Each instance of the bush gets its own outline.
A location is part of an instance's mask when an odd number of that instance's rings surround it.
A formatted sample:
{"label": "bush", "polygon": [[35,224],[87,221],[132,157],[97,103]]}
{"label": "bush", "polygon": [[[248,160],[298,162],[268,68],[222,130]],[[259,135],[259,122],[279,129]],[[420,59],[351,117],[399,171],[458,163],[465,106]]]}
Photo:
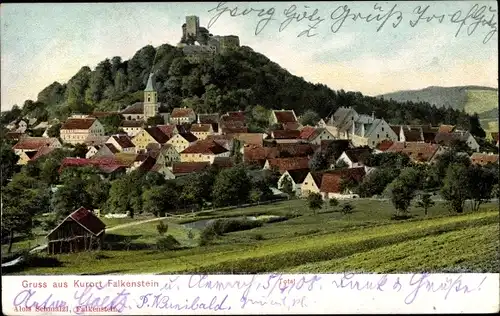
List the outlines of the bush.
{"label": "bush", "polygon": [[263,240],[265,239],[262,234],[256,234],[255,236],[254,234],[254,239],[257,240]]}
{"label": "bush", "polygon": [[342,206],[341,210],[340,210],[343,215],[345,215],[353,213],[353,211],[354,207],[350,203],[346,203]]}
{"label": "bush", "polygon": [[331,198],[329,201],[329,205],[332,207],[334,207],[338,206],[339,202],[336,198]]}
{"label": "bush", "polygon": [[180,244],[172,235],[168,235],[165,237],[158,238],[157,243],[156,241],[157,249],[160,250],[173,250],[179,247],[181,245]]}
{"label": "bush", "polygon": [[168,225],[164,224],[162,220],[156,227],[158,232],[160,236],[163,236],[168,230]]}
{"label": "bush", "polygon": [[192,240],[193,238],[194,240],[194,234],[192,230],[189,230],[187,235],[188,239]]}

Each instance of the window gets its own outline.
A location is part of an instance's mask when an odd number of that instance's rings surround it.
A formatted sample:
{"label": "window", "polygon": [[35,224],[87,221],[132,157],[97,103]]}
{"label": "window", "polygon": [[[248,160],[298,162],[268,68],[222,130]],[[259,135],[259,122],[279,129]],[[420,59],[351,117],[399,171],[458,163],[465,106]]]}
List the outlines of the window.
{"label": "window", "polygon": [[379,138],[379,134],[377,134],[377,138]]}
{"label": "window", "polygon": [[384,131],[384,127],[382,127],[381,130]]}
{"label": "window", "polygon": [[390,138],[388,136],[388,133],[386,133],[386,138]]}
{"label": "window", "polygon": [[151,99],[148,95],[148,102],[150,102],[150,98]]}

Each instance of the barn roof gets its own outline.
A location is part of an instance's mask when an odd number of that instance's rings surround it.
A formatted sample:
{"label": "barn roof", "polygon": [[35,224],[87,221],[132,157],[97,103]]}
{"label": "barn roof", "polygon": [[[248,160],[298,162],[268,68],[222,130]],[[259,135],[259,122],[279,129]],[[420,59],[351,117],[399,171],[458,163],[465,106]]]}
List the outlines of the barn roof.
{"label": "barn roof", "polygon": [[68,220],[72,220],[81,225],[85,229],[94,235],[97,236],[104,232],[106,225],[96,216],[90,211],[83,207],[79,208],[70,214],[56,227],[46,236],[48,237],[55,231],[65,222]]}

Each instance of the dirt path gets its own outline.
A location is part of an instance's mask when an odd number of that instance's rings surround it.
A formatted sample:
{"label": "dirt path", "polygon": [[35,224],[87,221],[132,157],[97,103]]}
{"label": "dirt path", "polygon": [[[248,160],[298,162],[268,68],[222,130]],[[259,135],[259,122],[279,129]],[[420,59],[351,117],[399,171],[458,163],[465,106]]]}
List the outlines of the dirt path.
{"label": "dirt path", "polygon": [[126,228],[132,226],[138,225],[150,222],[159,221],[164,219],[168,219],[174,217],[172,216],[168,216],[164,217],[160,217],[146,220],[139,221],[136,221],[129,223],[118,225],[106,229],[106,233],[107,232],[119,229]]}

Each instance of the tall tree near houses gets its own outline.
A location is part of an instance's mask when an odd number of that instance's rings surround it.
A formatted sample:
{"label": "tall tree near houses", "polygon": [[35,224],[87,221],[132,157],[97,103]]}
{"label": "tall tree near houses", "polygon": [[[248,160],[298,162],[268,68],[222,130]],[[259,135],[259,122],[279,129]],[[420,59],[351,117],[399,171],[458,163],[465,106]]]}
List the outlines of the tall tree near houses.
{"label": "tall tree near houses", "polygon": [[287,175],[288,176],[285,176],[281,182],[281,190],[289,196],[293,196],[294,194],[292,179]]}
{"label": "tall tree near houses", "polygon": [[467,167],[460,163],[453,163],[448,167],[442,188],[441,189],[441,194],[448,203],[451,209],[457,213],[463,213],[464,209],[464,205],[466,200],[469,196],[469,181],[468,177],[469,175]]}
{"label": "tall tree near houses", "polygon": [[307,202],[310,210],[311,209],[312,210],[315,215],[319,209],[321,209],[324,203],[323,199],[321,195],[321,194],[313,192],[314,193],[310,193],[307,198]]}
{"label": "tall tree near houses", "polygon": [[2,142],[0,146],[0,157],[1,161],[0,163],[1,171],[1,175],[0,179],[2,187],[7,184],[8,180],[13,176],[17,168],[17,161],[19,160],[19,156],[16,154],[14,152],[6,143]]}
{"label": "tall tree near houses", "polygon": [[422,208],[426,217],[428,214],[428,209],[432,207],[435,203],[431,198],[431,195],[427,193],[423,193],[425,194],[422,194],[419,201],[417,201],[417,207]]}
{"label": "tall tree near houses", "polygon": [[468,194],[471,200],[471,207],[472,211],[478,211],[481,204],[485,203],[491,199],[493,187],[494,187],[495,183],[498,183],[498,176],[495,175],[494,171],[485,168],[478,165],[471,165],[468,169],[467,176],[468,182]]}

